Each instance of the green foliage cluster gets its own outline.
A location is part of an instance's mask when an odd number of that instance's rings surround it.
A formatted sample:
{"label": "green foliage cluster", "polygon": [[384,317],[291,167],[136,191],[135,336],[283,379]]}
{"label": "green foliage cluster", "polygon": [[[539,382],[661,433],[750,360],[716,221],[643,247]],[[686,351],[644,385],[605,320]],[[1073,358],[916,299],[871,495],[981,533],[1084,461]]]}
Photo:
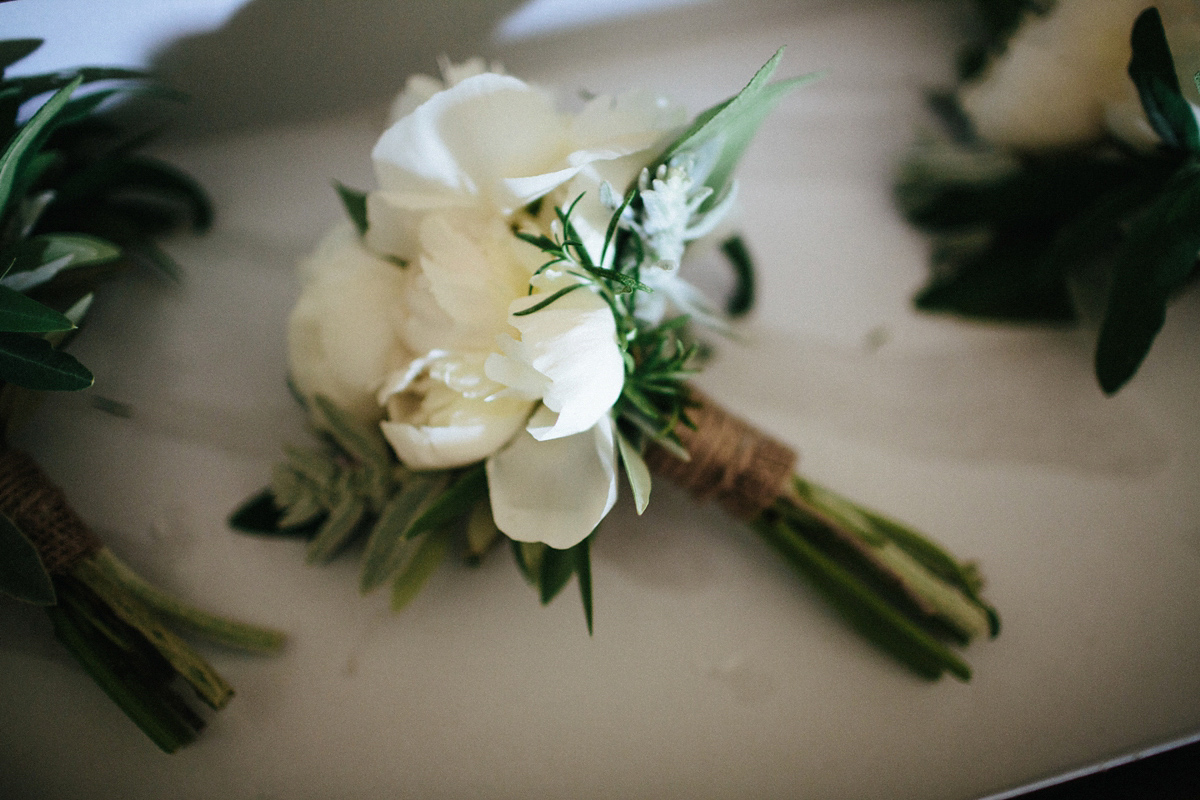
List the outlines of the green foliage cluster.
{"label": "green foliage cluster", "polygon": [[1073,322],[1077,314],[1068,282],[1099,267],[1111,272],[1111,283],[1095,357],[1096,376],[1104,392],[1114,394],[1135,374],[1164,323],[1167,303],[1193,277],[1200,243],[1200,147],[1196,119],[1180,88],[1159,14],[1151,7],[1137,18],[1131,36],[1133,55],[1128,69],[1148,119],[1162,142],[1153,152],[1136,151],[1115,140],[1060,152],[1022,153],[1006,151],[976,138],[952,99],[944,95],[933,98],[953,138],[919,146],[902,167],[896,187],[897,203],[911,222],[934,236],[933,277],[915,300],[921,309],[1004,320],[1048,322]]}
{"label": "green foliage cluster", "polygon": [[[174,261],[155,244],[155,237],[185,225],[198,232],[208,228],[213,214],[205,193],[190,177],[164,162],[137,153],[148,137],[129,134],[102,113],[108,102],[136,91],[175,96],[153,85],[143,72],[110,68],[83,68],[45,74],[9,76],[8,67],[38,49],[40,39],[0,40],[0,138],[7,142],[0,159],[0,448],[4,448],[3,431],[23,391],[78,391],[93,384],[92,372],[60,348],[83,320],[98,282],[125,263],[143,263],[176,277]],[[0,592],[47,609],[57,638],[110,697],[163,751],[172,752],[194,740],[206,723],[180,691],[181,682],[213,710],[225,706],[234,691],[173,629],[182,627],[231,647],[261,652],[277,651],[283,644],[282,634],[200,612],[148,585],[104,547],[61,572],[49,574],[31,538],[10,517],[0,514]]]}
{"label": "green foliage cluster", "polygon": [[[73,357],[57,348],[85,315],[96,283],[121,262],[144,262],[175,275],[175,263],[154,243],[154,237],[186,224],[201,232],[211,223],[211,209],[204,193],[192,179],[170,165],[137,152],[147,137],[127,134],[99,111],[116,98],[136,92],[173,96],[149,82],[146,73],[118,68],[84,68],[47,74],[8,76],[8,67],[33,52],[42,42],[33,39],[0,41],[0,136],[8,142],[0,158],[0,381],[33,390],[68,391],[90,387],[92,374]],[[21,117],[32,107],[37,107],[26,120]]]}

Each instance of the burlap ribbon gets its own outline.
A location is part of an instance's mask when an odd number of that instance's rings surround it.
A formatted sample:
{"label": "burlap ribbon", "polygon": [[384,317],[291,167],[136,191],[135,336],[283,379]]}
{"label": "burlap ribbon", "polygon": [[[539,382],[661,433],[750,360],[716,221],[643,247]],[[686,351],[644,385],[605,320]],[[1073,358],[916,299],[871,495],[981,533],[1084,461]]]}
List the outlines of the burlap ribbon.
{"label": "burlap ribbon", "polygon": [[644,455],[651,471],[680,485],[700,500],[714,499],[733,515],[744,520],[755,519],[779,497],[793,471],[798,456],[793,450],[726,411],[700,392],[691,389],[691,397],[698,405],[688,410],[688,415],[695,425],[695,429],[682,425],[677,426],[676,432],[691,458],[685,462],[660,446],[651,446]]}
{"label": "burlap ribbon", "polygon": [[28,455],[20,451],[8,450],[0,454],[0,509],[34,544],[47,570],[53,573],[66,573],[77,561],[101,549],[102,543],[70,506],[64,494]]}

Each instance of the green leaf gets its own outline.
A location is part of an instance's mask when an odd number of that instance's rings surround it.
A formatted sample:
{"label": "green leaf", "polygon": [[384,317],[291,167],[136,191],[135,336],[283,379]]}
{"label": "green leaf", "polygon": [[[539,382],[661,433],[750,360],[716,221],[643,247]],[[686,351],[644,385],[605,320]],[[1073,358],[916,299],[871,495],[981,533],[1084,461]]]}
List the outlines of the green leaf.
{"label": "green leaf", "polygon": [[642,456],[623,434],[618,429],[617,434],[618,446],[621,458],[630,487],[633,494],[637,513],[641,515],[648,505],[651,491],[652,481],[650,472]]}
{"label": "green leaf", "polygon": [[1095,368],[1102,390],[1111,395],[1121,388],[1137,371],[1164,322],[1167,301],[1193,273],[1200,244],[1200,163],[1188,163],[1169,181],[1158,200],[1131,226],[1114,270],[1114,280],[1096,351]]}
{"label": "green leaf", "polygon": [[735,288],[726,303],[726,313],[733,318],[743,316],[752,309],[755,299],[755,285],[753,260],[743,239],[739,236],[732,236],[721,243],[721,249],[733,268],[735,277]]}
{"label": "green leaf", "polygon": [[474,564],[478,564],[501,534],[494,522],[489,502],[486,498],[476,503],[468,519],[467,528],[467,545],[466,550],[468,562]]}
{"label": "green leaf", "polygon": [[4,285],[0,285],[0,332],[25,333],[44,333],[70,330],[76,327],[66,316]]}
{"label": "green leaf", "polygon": [[412,537],[432,529],[444,526],[455,519],[468,514],[476,503],[487,495],[487,479],[483,462],[464,470],[449,489],[443,493],[412,523],[405,536]]}
{"label": "green leaf", "polygon": [[574,559],[574,570],[578,577],[578,582],[589,635],[594,635],[593,620],[593,604],[592,581],[590,558],[590,545],[594,532],[570,549]]}
{"label": "green leaf", "polygon": [[515,540],[510,540],[511,548],[516,562],[526,581],[532,585],[538,585],[542,555],[547,546],[540,542],[523,542]]}
{"label": "green leaf", "polygon": [[14,63],[23,59],[34,52],[43,44],[45,40],[34,38],[25,39],[11,39],[0,41],[0,71],[5,70]]}
{"label": "green leaf", "polygon": [[360,236],[364,236],[368,230],[367,193],[352,189],[334,180],[334,186],[342,202],[347,215],[354,224]]}
{"label": "green leaf", "polygon": [[1133,54],[1127,70],[1137,88],[1142,105],[1150,124],[1168,147],[1200,154],[1200,132],[1189,104],[1183,97],[1159,12],[1156,8],[1150,7],[1143,11],[1135,21],[1131,36]]}
{"label": "green leaf", "polygon": [[516,317],[530,315],[547,307],[554,302],[569,293],[580,288],[584,288],[584,284],[578,283],[563,288],[556,291],[549,296],[530,307],[511,314]]}
{"label": "green leaf", "polygon": [[22,601],[38,605],[52,605],[57,601],[52,581],[42,562],[35,546],[6,515],[0,514],[0,591]]}
{"label": "green leaf", "polygon": [[69,101],[71,94],[83,83],[83,76],[74,79],[50,98],[21,128],[17,135],[12,139],[0,160],[0,218],[6,213],[12,200],[12,194],[27,154],[35,151],[43,137],[55,122],[58,114]]}
{"label": "green leaf", "polygon": [[82,234],[64,234],[60,233],[36,236],[18,243],[14,249],[12,266],[0,281],[1,285],[19,292],[25,292],[47,283],[66,270],[110,262],[120,257],[121,251],[119,247],[101,238]]}
{"label": "green leaf", "polygon": [[316,533],[317,525],[313,523],[289,526],[284,524],[284,512],[278,507],[272,490],[267,488],[247,499],[231,514],[228,520],[230,527],[242,533],[261,535],[308,536]]}
{"label": "green leaf", "polygon": [[427,511],[444,492],[449,478],[445,472],[414,475],[406,481],[404,487],[384,507],[368,539],[363,559],[359,589],[364,594],[386,581],[413,555],[415,548],[413,537],[404,535],[413,527],[413,523]]}
{"label": "green leaf", "polygon": [[542,552],[541,562],[538,574],[538,585],[540,601],[544,605],[552,601],[565,586],[575,571],[576,561],[575,555],[570,549],[561,550],[546,546]]}
{"label": "green leaf", "polygon": [[443,560],[448,550],[448,530],[431,530],[420,540],[420,544],[408,565],[397,575],[393,583],[391,599],[391,607],[393,611],[400,611],[416,597]]}
{"label": "green leaf", "polygon": [[319,528],[315,537],[309,544],[306,551],[306,562],[310,564],[325,564],[333,559],[355,534],[366,510],[365,500],[349,494],[330,511],[329,515]]}
{"label": "green leaf", "polygon": [[720,156],[704,184],[715,190],[699,210],[704,211],[716,204],[723,197],[733,170],[761,123],[779,101],[794,89],[817,78],[816,73],[771,84],[769,82],[784,53],[781,47],[737,95],[700,114],[689,128],[667,149],[654,166],[667,162],[676,154],[696,149],[708,142],[720,137]]}
{"label": "green leaf", "polygon": [[91,373],[73,357],[66,353],[52,348],[48,341],[34,336],[17,333],[0,333],[0,379],[30,389],[45,391],[75,391],[84,389],[92,385],[94,379]]}

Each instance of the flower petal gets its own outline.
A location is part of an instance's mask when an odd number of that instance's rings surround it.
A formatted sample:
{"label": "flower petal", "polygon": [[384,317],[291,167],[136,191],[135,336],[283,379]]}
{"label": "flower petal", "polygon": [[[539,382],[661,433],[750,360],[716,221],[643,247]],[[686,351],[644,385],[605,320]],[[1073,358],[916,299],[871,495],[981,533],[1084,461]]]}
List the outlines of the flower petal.
{"label": "flower petal", "polygon": [[[583,288],[564,295],[542,309],[522,316],[509,315],[509,323],[520,332],[520,340],[501,339],[504,355],[492,354],[485,369],[489,377],[507,385],[514,375],[527,374],[521,365],[529,367],[547,378],[542,399],[549,411],[557,412],[557,417],[540,416],[541,424],[530,423],[529,432],[540,440],[572,435],[587,430],[607,414],[620,395],[624,381],[624,362],[616,340],[616,329],[611,310],[605,301],[589,289]],[[537,293],[513,301],[509,310],[515,314],[545,300],[549,294],[573,283],[575,278],[564,275],[554,276],[548,271],[534,279]]]}
{"label": "flower petal", "polygon": [[506,444],[522,428],[535,404],[524,398],[499,395],[503,388],[484,375],[483,365],[486,353],[447,353],[433,350],[393,376],[385,385],[386,395],[380,398],[388,410],[388,420],[381,424],[381,430],[403,463],[414,469],[442,469],[462,466],[482,460]]}
{"label": "flower petal", "polygon": [[[590,534],[613,506],[617,495],[613,425],[610,417],[605,416],[590,429],[577,434],[546,441],[538,441],[526,432],[519,433],[511,444],[487,460],[486,467],[493,517],[498,528],[517,541],[542,542],[557,549],[568,549]],[[548,412],[543,406],[534,416],[535,421]]]}
{"label": "flower petal", "polygon": [[343,409],[364,420],[377,420],[383,414],[374,396],[386,377],[412,359],[399,338],[408,281],[406,272],[364,250],[350,225],[337,227],[300,266],[305,285],[288,321],[289,370],[300,391],[307,395],[323,394]]}
{"label": "flower petal", "polygon": [[424,193],[458,192],[481,197],[507,212],[524,203],[505,187],[505,179],[542,175],[565,167],[567,121],[555,108],[551,97],[510,76],[486,73],[465,79],[457,85],[435,94],[387,130],[372,151],[379,183],[384,191]]}

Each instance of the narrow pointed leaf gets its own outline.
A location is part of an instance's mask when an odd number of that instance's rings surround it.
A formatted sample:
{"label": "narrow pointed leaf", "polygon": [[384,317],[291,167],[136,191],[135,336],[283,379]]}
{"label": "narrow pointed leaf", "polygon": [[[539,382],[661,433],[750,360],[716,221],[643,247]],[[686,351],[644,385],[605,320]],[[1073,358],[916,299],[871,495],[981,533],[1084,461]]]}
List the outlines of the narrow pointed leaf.
{"label": "narrow pointed leaf", "polygon": [[388,469],[390,465],[388,445],[376,426],[367,426],[338,407],[326,397],[319,395],[314,398],[314,406],[318,414],[318,425],[330,433],[344,449],[362,461],[382,470]]}
{"label": "narrow pointed leaf", "polygon": [[574,570],[578,578],[578,582],[589,635],[593,635],[593,603],[592,580],[590,558],[590,545],[594,532],[570,549],[574,559]]}
{"label": "narrow pointed leaf", "polygon": [[1138,91],[1144,111],[1151,125],[1166,145],[1175,149],[1183,149],[1193,153],[1200,153],[1200,132],[1190,107],[1182,94],[1159,12],[1151,6],[1141,13],[1135,21],[1131,36],[1133,54],[1128,67],[1128,72]]}
{"label": "narrow pointed leaf", "polygon": [[315,537],[309,544],[306,553],[306,561],[310,564],[325,564],[332,560],[350,540],[354,535],[366,509],[363,499],[353,496],[347,496],[336,507],[331,510],[328,517],[319,528]]}
{"label": "narrow pointed leaf", "polygon": [[0,333],[0,379],[30,389],[45,391],[76,391],[92,386],[93,375],[73,357],[66,353],[53,349],[46,340],[33,336],[16,333]]}
{"label": "narrow pointed leaf", "polygon": [[539,595],[542,604],[548,604],[565,586],[574,573],[576,564],[574,553],[570,550],[560,550],[547,546],[543,551],[538,576]]}
{"label": "narrow pointed leaf", "polygon": [[415,540],[404,535],[414,523],[444,491],[447,484],[446,475],[439,473],[414,475],[383,509],[369,537],[363,559],[359,590],[365,594],[386,581],[411,558],[416,548]]}
{"label": "narrow pointed leaf", "polygon": [[623,434],[618,429],[617,434],[618,445],[621,458],[629,484],[634,497],[636,510],[639,515],[643,513],[649,502],[652,484],[651,474],[642,456]]}
{"label": "narrow pointed leaf", "polygon": [[701,211],[708,210],[721,200],[729,183],[733,170],[761,123],[778,102],[792,90],[819,77],[813,74],[781,81],[774,84],[769,83],[782,57],[784,48],[780,48],[737,95],[699,115],[688,130],[667,149],[658,163],[666,163],[676,154],[695,149],[709,141],[721,137],[721,152],[714,167],[704,183],[715,191],[701,207]]}
{"label": "narrow pointed leaf", "polygon": [[56,597],[52,581],[42,562],[35,546],[6,515],[0,514],[0,591],[22,601],[38,605],[51,605],[55,603]]}
{"label": "narrow pointed leaf", "polygon": [[43,44],[44,40],[36,38],[27,38],[25,39],[12,39],[0,41],[0,71],[4,70],[13,64],[23,59],[34,52]]}
{"label": "narrow pointed leaf", "polygon": [[20,333],[43,333],[69,330],[75,327],[69,319],[60,313],[4,285],[0,285],[0,331]]}
{"label": "narrow pointed leaf", "polygon": [[412,537],[432,529],[441,527],[460,517],[469,513],[474,504],[487,495],[487,483],[485,469],[482,462],[475,466],[468,468],[460,474],[451,487],[437,498],[412,524],[405,534],[406,537]]}
{"label": "narrow pointed leaf", "polygon": [[1143,361],[1164,322],[1167,302],[1193,272],[1200,243],[1200,164],[1192,163],[1184,167],[1170,180],[1157,201],[1131,226],[1115,266],[1113,284],[1096,351],[1095,370],[1102,388],[1107,394],[1114,394],[1131,378]]}
{"label": "narrow pointed leaf", "polygon": [[69,100],[72,93],[83,81],[83,77],[77,77],[49,99],[26,123],[12,140],[0,160],[0,217],[7,211],[12,199],[12,191],[19,177],[26,154],[35,150],[43,135],[55,121],[56,117]]}
{"label": "narrow pointed leaf", "polygon": [[339,182],[335,181],[334,186],[348,216],[355,226],[360,236],[365,235],[368,229],[367,194],[348,187]]}
{"label": "narrow pointed leaf", "polygon": [[409,563],[396,577],[392,588],[391,605],[392,611],[399,611],[411,602],[425,585],[444,559],[448,549],[448,536],[446,530],[435,530],[428,533],[420,541],[419,547]]}

